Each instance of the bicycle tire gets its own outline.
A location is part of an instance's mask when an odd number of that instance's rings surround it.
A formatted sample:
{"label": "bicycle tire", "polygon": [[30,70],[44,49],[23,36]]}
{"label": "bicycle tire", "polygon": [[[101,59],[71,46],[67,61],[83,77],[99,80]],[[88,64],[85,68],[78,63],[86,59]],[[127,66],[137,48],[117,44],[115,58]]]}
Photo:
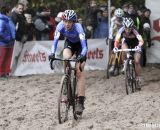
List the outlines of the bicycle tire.
{"label": "bicycle tire", "polygon": [[[61,80],[60,89],[61,87],[58,99],[58,116],[59,124],[61,124],[68,120],[68,113],[70,106],[69,100],[68,97],[68,91],[67,87],[68,83],[67,85],[68,80],[69,80],[67,75],[64,75]],[[63,97],[64,95],[68,98],[64,101],[61,99],[65,98]]]}
{"label": "bicycle tire", "polygon": [[[118,58],[116,58],[115,63],[114,76],[115,76],[119,75],[120,66],[118,62]],[[117,69],[117,74],[116,72]]]}
{"label": "bicycle tire", "polygon": [[133,83],[132,79],[133,81],[132,77],[132,65],[129,64],[129,59],[126,60],[127,64],[125,71],[125,81],[126,91],[127,95],[128,95],[134,92]]}
{"label": "bicycle tire", "polygon": [[73,101],[73,115],[75,120],[79,119],[78,118],[78,117],[75,111],[75,107],[77,102],[77,78],[75,76],[73,79],[72,93],[72,95],[74,100]]}
{"label": "bicycle tire", "polygon": [[110,73],[109,70],[112,65],[112,60],[115,60],[113,59],[113,55],[112,53],[109,57],[107,64],[106,75],[107,79],[111,78],[110,77]]}
{"label": "bicycle tire", "polygon": [[131,77],[132,75],[132,88],[133,90],[131,91],[135,92],[136,90],[137,84],[136,77],[135,66],[133,62],[130,66],[131,66],[132,73]]}

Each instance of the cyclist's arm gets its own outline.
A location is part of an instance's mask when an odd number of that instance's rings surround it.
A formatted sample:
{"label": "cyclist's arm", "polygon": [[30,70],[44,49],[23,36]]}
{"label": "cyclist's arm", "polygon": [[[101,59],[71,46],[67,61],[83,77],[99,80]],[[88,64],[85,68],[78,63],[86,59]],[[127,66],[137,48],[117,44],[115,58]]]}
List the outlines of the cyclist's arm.
{"label": "cyclist's arm", "polygon": [[58,42],[60,36],[60,32],[58,31],[55,32],[54,40],[52,45],[51,52],[55,54],[57,48]]}
{"label": "cyclist's arm", "polygon": [[122,28],[120,28],[115,38],[114,47],[117,47],[118,48],[121,37],[121,35],[124,30],[123,26]]}
{"label": "cyclist's arm", "polygon": [[54,39],[51,50],[52,51],[50,52],[55,54],[57,48],[59,37],[60,39],[60,33],[61,35],[60,29],[61,31],[63,27],[63,23],[61,22],[57,25],[54,37]]}
{"label": "cyclist's arm", "polygon": [[139,42],[140,43],[137,45],[141,47],[144,43],[142,36],[140,35],[136,29],[133,29],[133,33],[135,34],[137,39],[138,39]]}
{"label": "cyclist's arm", "polygon": [[88,48],[87,45],[84,31],[81,25],[82,24],[77,23],[76,25],[76,29],[79,35],[80,40],[82,48],[81,55],[85,56],[87,52]]}
{"label": "cyclist's arm", "polygon": [[82,48],[81,55],[85,56],[87,52],[87,50],[88,50],[86,41],[85,37],[85,33],[80,33],[79,36]]}
{"label": "cyclist's arm", "polygon": [[114,20],[112,17],[111,22],[111,23],[109,31],[109,39],[113,39],[113,33],[115,21],[115,17]]}

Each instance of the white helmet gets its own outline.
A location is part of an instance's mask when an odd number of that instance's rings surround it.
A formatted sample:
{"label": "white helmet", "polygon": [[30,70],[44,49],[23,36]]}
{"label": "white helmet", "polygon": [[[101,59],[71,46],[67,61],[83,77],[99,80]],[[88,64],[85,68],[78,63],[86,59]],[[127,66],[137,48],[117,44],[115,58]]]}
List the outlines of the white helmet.
{"label": "white helmet", "polygon": [[115,15],[116,17],[120,17],[120,18],[124,16],[124,11],[120,8],[119,8],[115,10]]}
{"label": "white helmet", "polygon": [[129,28],[133,27],[134,23],[134,21],[130,18],[126,18],[128,17],[124,18],[123,19],[122,23],[124,27]]}
{"label": "white helmet", "polygon": [[57,17],[62,18],[62,16],[64,12],[59,12],[57,15]]}
{"label": "white helmet", "polygon": [[143,25],[143,29],[150,29],[150,27],[149,23],[144,23]]}
{"label": "white helmet", "polygon": [[76,22],[77,20],[77,15],[74,10],[65,10],[65,11],[62,17],[63,20],[67,20]]}
{"label": "white helmet", "polygon": [[63,13],[65,12],[60,12],[57,14],[57,18],[56,16],[55,19],[56,22],[60,22],[62,19]]}

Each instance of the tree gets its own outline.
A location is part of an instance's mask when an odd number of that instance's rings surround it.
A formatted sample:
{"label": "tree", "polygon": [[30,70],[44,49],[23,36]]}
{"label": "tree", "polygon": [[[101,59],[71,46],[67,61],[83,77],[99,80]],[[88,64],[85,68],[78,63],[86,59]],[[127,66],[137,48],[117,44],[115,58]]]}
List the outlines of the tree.
{"label": "tree", "polygon": [[[53,15],[56,16],[56,14],[60,11],[64,11],[66,9],[72,9],[76,10],[76,12],[81,16],[79,17],[83,17],[86,13],[86,9],[88,6],[88,4],[90,0],[28,0],[29,2],[30,8],[34,9],[35,11],[39,6],[44,5],[49,5],[51,8],[53,12]],[[136,5],[138,6],[140,5],[144,5],[145,1],[146,0],[111,0],[111,4],[117,7],[121,7],[125,2],[132,2]],[[18,0],[1,0],[2,2],[6,2],[10,4],[11,5],[15,6],[17,4]],[[102,5],[107,4],[108,1],[106,0],[96,0],[99,5]]]}

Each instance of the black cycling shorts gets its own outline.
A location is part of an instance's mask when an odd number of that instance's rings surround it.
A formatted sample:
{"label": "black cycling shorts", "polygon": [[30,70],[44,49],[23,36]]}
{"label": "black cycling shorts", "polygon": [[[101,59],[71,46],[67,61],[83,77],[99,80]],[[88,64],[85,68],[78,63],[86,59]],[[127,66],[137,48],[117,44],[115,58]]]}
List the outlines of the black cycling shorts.
{"label": "black cycling shorts", "polygon": [[132,38],[134,39],[125,39],[124,43],[126,43],[129,49],[130,48],[131,49],[136,47],[137,45],[138,47],[139,42],[138,44],[138,39],[136,38]]}
{"label": "black cycling shorts", "polygon": [[[81,42],[80,41],[75,43],[69,42],[71,41],[66,40],[65,42],[64,49],[67,48],[71,50],[72,54],[72,55],[76,54],[76,59],[78,56],[79,54],[80,56],[82,49]],[[85,57],[83,61],[86,61],[86,54]]]}

